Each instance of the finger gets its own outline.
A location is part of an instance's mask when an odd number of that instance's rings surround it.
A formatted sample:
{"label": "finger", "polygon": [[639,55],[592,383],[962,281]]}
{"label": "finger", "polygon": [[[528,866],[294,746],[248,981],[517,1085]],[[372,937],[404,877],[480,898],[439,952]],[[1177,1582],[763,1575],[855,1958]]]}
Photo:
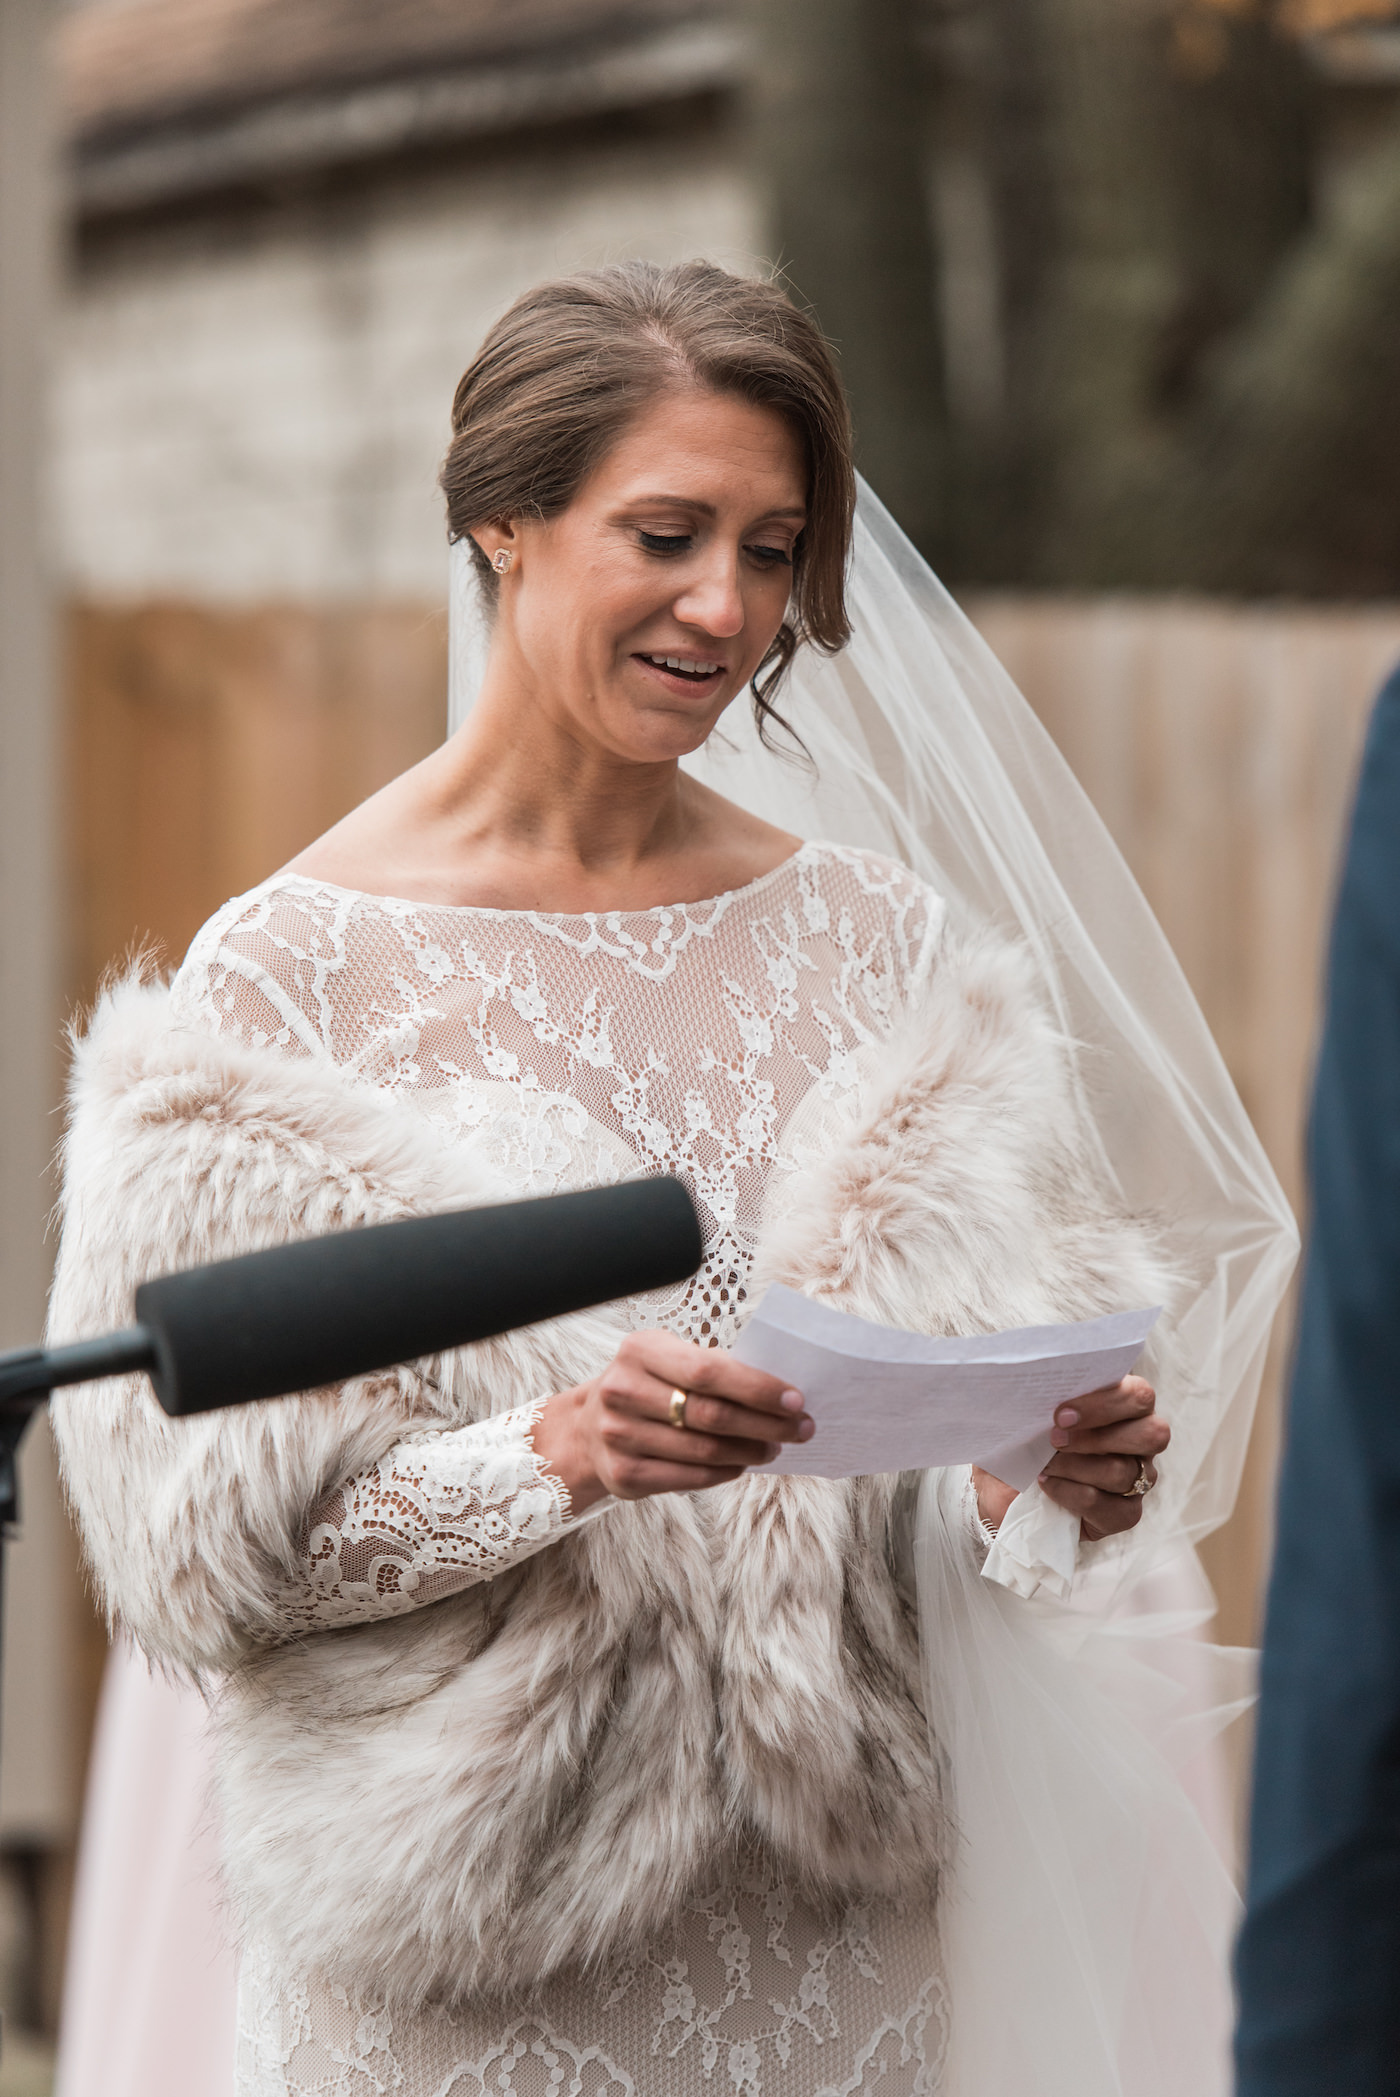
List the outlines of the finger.
{"label": "finger", "polygon": [[[685,1392],[683,1431],[672,1422],[672,1403],[680,1386],[660,1381],[648,1370],[619,1356],[606,1373],[601,1387],[605,1409],[628,1421],[664,1422],[670,1430],[732,1436],[743,1441],[806,1441],[816,1429],[806,1412],[761,1412],[691,1390]],[[754,1460],[750,1451],[745,1460]]]}
{"label": "finger", "polygon": [[1132,1492],[1141,1475],[1153,1486],[1156,1482],[1156,1467],[1148,1462],[1146,1472],[1142,1473],[1138,1458],[1130,1456],[1085,1457],[1070,1453],[1054,1458],[1041,1475],[1041,1484],[1053,1479],[1081,1484],[1106,1494],[1126,1495]]}
{"label": "finger", "polygon": [[703,1349],[662,1331],[631,1335],[619,1350],[618,1361],[634,1361],[667,1387],[725,1397],[747,1408],[780,1416],[803,1410],[801,1397],[786,1381],[738,1361],[723,1348]]}
{"label": "finger", "polygon": [[[815,1430],[814,1423],[805,1412],[774,1414],[742,1406],[730,1400],[711,1396],[693,1390],[688,1394],[684,1415],[684,1431],[699,1435],[732,1437],[744,1440],[799,1442],[808,1440]],[[669,1422],[671,1387],[656,1386],[663,1396],[659,1414]]]}
{"label": "finger", "polygon": [[1053,1428],[1050,1437],[1056,1448],[1084,1455],[1138,1455],[1155,1458],[1163,1453],[1171,1441],[1171,1426],[1159,1414],[1153,1413],[1098,1428]]}
{"label": "finger", "polygon": [[744,1468],[773,1460],[780,1452],[780,1444],[775,1439],[735,1438],[704,1434],[653,1421],[624,1417],[612,1422],[605,1418],[602,1424],[603,1441],[619,1455],[636,1456],[656,1461],[702,1468]]}
{"label": "finger", "polygon": [[1092,1392],[1058,1407],[1054,1417],[1054,1427],[1061,1429],[1102,1427],[1121,1420],[1137,1419],[1153,1412],[1156,1400],[1155,1389],[1142,1378],[1131,1376],[1114,1385]]}
{"label": "finger", "polygon": [[1043,1481],[1043,1489],[1052,1500],[1083,1518],[1093,1512],[1102,1496],[1093,1489],[1073,1481],[1048,1478]]}
{"label": "finger", "polygon": [[665,1493],[691,1492],[734,1481],[744,1474],[740,1467],[709,1468],[654,1461],[639,1457],[625,1457],[608,1466],[602,1482],[612,1498],[632,1500]]}
{"label": "finger", "polygon": [[1081,1532],[1085,1540],[1097,1541],[1111,1535],[1124,1533],[1136,1527],[1143,1517],[1144,1502],[1139,1499],[1117,1499],[1100,1495],[1099,1505],[1092,1513],[1082,1519]]}
{"label": "finger", "polygon": [[622,1349],[598,1381],[604,1408],[620,1417],[671,1424],[672,1406],[678,1392],[684,1391],[686,1424],[723,1432],[727,1427],[747,1439],[774,1440],[803,1440],[815,1430],[803,1411],[755,1412],[727,1401],[705,1398],[679,1384],[660,1380],[635,1354]]}
{"label": "finger", "polygon": [[804,1410],[802,1395],[783,1379],[768,1374],[740,1361],[722,1348],[700,1351],[697,1368],[688,1387],[694,1394],[728,1400],[748,1409],[779,1416]]}
{"label": "finger", "polygon": [[1140,1496],[1121,1497],[1103,1493],[1075,1482],[1051,1478],[1043,1481],[1043,1489],[1052,1500],[1078,1516],[1092,1537],[1099,1538],[1135,1527],[1142,1517],[1144,1502]]}

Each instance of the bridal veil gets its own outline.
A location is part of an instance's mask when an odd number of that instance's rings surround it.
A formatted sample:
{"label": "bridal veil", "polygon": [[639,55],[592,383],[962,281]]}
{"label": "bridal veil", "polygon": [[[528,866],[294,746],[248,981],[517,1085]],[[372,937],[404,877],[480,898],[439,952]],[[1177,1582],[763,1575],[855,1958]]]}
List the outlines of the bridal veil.
{"label": "bridal veil", "polygon": [[[1180,968],[1118,849],[1024,698],[877,498],[861,484],[848,586],[852,641],[834,658],[801,651],[780,701],[814,760],[809,769],[768,750],[739,704],[689,768],[746,808],[796,834],[885,852],[931,883],[965,919],[994,925],[1025,943],[1071,1053],[1082,1149],[1117,1202],[1152,1218],[1185,1284],[1163,1320],[1151,1367],[1174,1438],[1139,1528],[1076,1559],[1073,1521],[1034,1488],[1015,1503],[981,1578],[955,1543],[961,1485],[934,1471],[923,1478],[915,1544],[930,1722],[946,1768],[955,1838],[942,1911],[954,2028],[944,2097],[1214,2097],[1228,2089],[1228,1952],[1236,1901],[1225,1865],[1182,1777],[1239,1701],[1195,1632],[1206,1612],[1191,1547],[1231,1511],[1272,1322],[1297,1255],[1294,1221]],[[469,712],[483,671],[488,632],[464,541],[452,551],[449,725]]]}

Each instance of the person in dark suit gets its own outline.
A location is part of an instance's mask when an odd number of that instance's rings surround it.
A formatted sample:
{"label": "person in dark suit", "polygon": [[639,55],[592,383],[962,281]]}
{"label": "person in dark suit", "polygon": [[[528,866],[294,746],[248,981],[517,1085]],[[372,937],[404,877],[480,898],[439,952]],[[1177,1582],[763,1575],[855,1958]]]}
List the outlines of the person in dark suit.
{"label": "person in dark suit", "polygon": [[1237,2097],[1372,2097],[1400,2090],[1400,669],[1382,690],[1369,730],[1333,931],[1327,1005],[1310,1132],[1312,1216],[1263,1658],[1246,1920],[1238,1949]]}

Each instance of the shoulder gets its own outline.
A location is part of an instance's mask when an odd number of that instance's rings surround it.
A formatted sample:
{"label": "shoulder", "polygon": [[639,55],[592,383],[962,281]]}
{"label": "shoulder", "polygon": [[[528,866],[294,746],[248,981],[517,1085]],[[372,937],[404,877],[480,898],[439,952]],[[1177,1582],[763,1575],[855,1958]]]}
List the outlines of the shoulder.
{"label": "shoulder", "polygon": [[252,1044],[305,1053],[327,1046],[327,1020],[336,979],[349,969],[369,898],[297,875],[282,873],[222,905],[197,932],[171,984],[171,1013],[180,1023],[213,1032],[237,1034]]}
{"label": "shoulder", "polygon": [[817,840],[805,844],[799,857],[818,870],[832,886],[886,901],[895,909],[915,900],[942,909],[942,900],[937,891],[907,867],[892,858],[867,849]]}
{"label": "shoulder", "polygon": [[176,978],[205,967],[220,953],[247,951],[261,939],[278,945],[284,941],[319,949],[336,940],[375,899],[285,869],[252,889],[229,899],[205,921],[193,938]]}
{"label": "shoulder", "polygon": [[409,1212],[420,1195],[429,1210],[487,1198],[501,1182],[472,1149],[443,1141],[442,1132],[322,1054],[290,1059],[282,1048],[251,1042],[244,1031],[191,1021],[175,1007],[169,987],[133,976],[107,986],[72,1050],[63,1145],[63,1207],[70,1235],[78,1213],[103,1234],[140,1217],[153,1247],[196,1204],[208,1214],[210,1247],[226,1224],[224,1251],[246,1250],[282,1236],[289,1200],[309,1231],[343,1228],[366,1187],[383,1191],[389,1206],[374,1221]]}
{"label": "shoulder", "polygon": [[845,921],[848,937],[887,941],[892,959],[909,995],[925,981],[948,925],[948,903],[936,889],[898,861],[867,849],[816,841],[806,845],[798,856],[799,873],[826,909]]}

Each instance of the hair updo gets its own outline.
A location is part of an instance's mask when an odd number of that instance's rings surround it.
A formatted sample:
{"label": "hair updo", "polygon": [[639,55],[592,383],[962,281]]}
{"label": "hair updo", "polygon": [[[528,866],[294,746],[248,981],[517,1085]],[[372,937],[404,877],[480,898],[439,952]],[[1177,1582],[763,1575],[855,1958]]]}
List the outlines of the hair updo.
{"label": "hair updo", "polygon": [[[801,439],[808,479],[806,523],[796,545],[789,612],[751,684],[760,734],[779,721],[771,699],[803,641],[833,653],[850,638],[843,591],[855,496],[850,415],[832,350],[815,321],[773,283],[742,278],[697,260],[671,268],[635,261],[547,281],[521,296],[492,328],[455,390],[450,445],[441,472],[450,541],[468,538],[474,527],[523,516],[544,520],[562,511],[637,414],[667,390],[694,387],[730,394],[782,415]],[[488,591],[499,585],[479,546],[473,556]]]}

